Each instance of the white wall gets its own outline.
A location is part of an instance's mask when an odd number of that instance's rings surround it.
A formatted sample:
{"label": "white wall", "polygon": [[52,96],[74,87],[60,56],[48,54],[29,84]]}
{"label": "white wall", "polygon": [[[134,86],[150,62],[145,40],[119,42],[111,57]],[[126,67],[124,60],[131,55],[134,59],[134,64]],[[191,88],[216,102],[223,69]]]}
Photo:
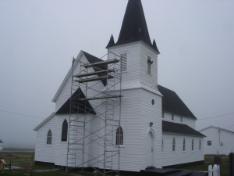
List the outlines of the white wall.
{"label": "white wall", "polygon": [[[158,61],[157,60],[157,54],[143,42],[133,42],[133,43],[116,46],[109,48],[108,52],[108,56],[110,59],[117,58],[117,59],[121,58],[115,55],[127,54],[127,71],[124,71],[123,76],[122,85],[123,83],[123,88],[127,88],[140,87],[144,86],[153,89],[154,91],[157,90],[157,78],[158,80],[157,65]],[[151,58],[154,62],[152,66],[152,75],[148,75],[147,72],[147,62],[148,56],[151,57]]]}
{"label": "white wall", "polygon": [[[165,148],[165,154],[162,154],[161,144],[162,142],[162,102],[161,95],[157,89],[157,54],[141,42],[136,42],[128,45],[124,45],[108,49],[109,59],[118,58],[112,53],[121,54],[127,54],[127,71],[123,73],[123,78],[122,85],[123,89],[121,121],[121,125],[124,133],[124,144],[121,148],[120,167],[121,170],[132,171],[138,171],[143,170],[149,166],[154,166],[159,168],[165,165],[172,165],[179,162],[177,158],[181,158],[181,162],[187,161],[190,162],[201,160],[201,152],[193,152],[190,157],[180,152],[174,154]],[[35,157],[37,161],[51,162],[59,165],[66,166],[67,148],[67,143],[60,142],[62,121],[69,116],[56,116],[39,130],[37,134],[37,140]],[[103,154],[103,141],[104,131],[100,130],[94,135],[90,135],[85,142],[85,154],[84,159],[86,163],[84,166],[87,166],[103,168],[103,157],[97,157]],[[89,122],[86,126],[86,134],[92,133],[100,129],[103,129],[104,121],[97,117],[91,116],[87,117],[79,114],[80,117],[89,120]],[[56,104],[56,110],[67,100],[70,95],[70,85],[69,80],[58,97]],[[154,61],[154,63],[151,76],[147,74],[147,57],[150,56]],[[46,143],[46,136],[49,129],[52,130],[54,138],[53,145],[49,146]],[[104,105],[99,108],[95,108],[101,101],[90,101],[91,104],[95,109],[98,115],[103,112]],[[114,104],[115,119],[119,118],[119,99],[114,100]],[[82,155],[74,150],[76,154],[76,166],[80,166]],[[165,146],[169,148],[171,135],[165,135]],[[150,122],[153,122],[153,127],[154,135],[152,139],[149,135]],[[118,169],[117,160],[117,156],[113,156],[113,169]],[[104,87],[100,81],[97,85],[95,81],[96,89],[102,90]],[[115,131],[118,127],[117,124],[113,130],[113,143],[115,143]],[[95,96],[95,91],[90,91],[88,96]],[[192,126],[194,122],[186,121],[184,117],[185,122]],[[90,160],[93,158],[99,158],[94,161]],[[115,91],[111,91],[107,93],[115,93]],[[79,72],[78,65],[76,71]],[[155,104],[152,104],[152,100],[154,100]],[[85,61],[87,59],[81,58]],[[85,88],[81,87],[83,91]]]}
{"label": "white wall", "polygon": [[[172,165],[183,164],[187,163],[200,161],[204,160],[204,141],[202,138],[189,136],[184,136],[176,134],[170,133],[163,133],[163,139],[162,156],[161,160],[162,162],[162,166],[168,166]],[[172,149],[172,143],[174,137],[176,141],[176,148],[174,152]],[[186,149],[187,150],[183,151],[183,141],[184,137],[186,141]],[[199,140],[202,140],[202,146],[201,151],[199,148]],[[194,139],[194,150],[192,150],[192,139]]]}
{"label": "white wall", "polygon": [[[163,120],[171,122],[186,124],[186,125],[190,126],[190,127],[195,129],[195,126],[196,120],[192,119],[188,117],[183,116],[170,113],[166,112],[164,112],[163,119]],[[172,118],[174,115],[174,119]]]}
{"label": "white wall", "polygon": [[[234,133],[220,129],[219,129],[215,127],[211,127],[201,131],[205,136],[206,134],[205,143],[205,154],[222,154],[227,155],[234,151]],[[206,143],[209,141],[213,142],[212,143],[212,145],[210,146]]]}

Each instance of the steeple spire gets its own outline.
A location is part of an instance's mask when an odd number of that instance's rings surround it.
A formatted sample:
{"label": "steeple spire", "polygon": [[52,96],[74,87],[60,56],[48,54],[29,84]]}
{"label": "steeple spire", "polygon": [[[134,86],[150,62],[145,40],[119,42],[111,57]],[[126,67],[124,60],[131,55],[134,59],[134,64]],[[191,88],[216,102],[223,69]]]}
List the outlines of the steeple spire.
{"label": "steeple spire", "polygon": [[128,3],[121,29],[118,41],[117,40],[117,45],[119,44],[123,44],[138,41],[143,41],[151,46],[153,46],[152,45],[149,34],[147,24],[145,18],[143,9],[142,5],[141,0],[129,0]]}
{"label": "steeple spire", "polygon": [[109,42],[106,47],[107,48],[109,48],[115,45],[115,43],[113,35],[111,35]]}

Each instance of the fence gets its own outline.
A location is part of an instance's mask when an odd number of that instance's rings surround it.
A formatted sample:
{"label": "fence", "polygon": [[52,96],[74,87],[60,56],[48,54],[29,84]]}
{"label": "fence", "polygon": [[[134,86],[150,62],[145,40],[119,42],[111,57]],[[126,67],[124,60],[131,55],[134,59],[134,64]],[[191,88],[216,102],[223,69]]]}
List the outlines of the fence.
{"label": "fence", "polygon": [[230,170],[230,176],[234,176],[234,153],[231,153],[229,156]]}
{"label": "fence", "polygon": [[211,166],[213,165],[209,165],[208,168],[208,176],[220,176],[220,165],[214,164],[216,165]]}

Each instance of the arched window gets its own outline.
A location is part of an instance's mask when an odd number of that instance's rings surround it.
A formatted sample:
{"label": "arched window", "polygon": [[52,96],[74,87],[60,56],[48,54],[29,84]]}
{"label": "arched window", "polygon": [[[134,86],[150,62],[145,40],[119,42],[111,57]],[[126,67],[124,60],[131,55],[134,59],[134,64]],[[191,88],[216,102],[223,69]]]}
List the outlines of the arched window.
{"label": "arched window", "polygon": [[123,131],[122,127],[118,127],[116,131],[116,145],[123,145]]}
{"label": "arched window", "polygon": [[172,151],[175,151],[176,149],[176,140],[174,136],[172,143]]}
{"label": "arched window", "polygon": [[62,130],[61,141],[66,142],[67,141],[68,129],[68,125],[67,120],[64,120],[63,124],[62,125]]}
{"label": "arched window", "polygon": [[50,129],[47,134],[47,144],[52,144],[52,131]]}

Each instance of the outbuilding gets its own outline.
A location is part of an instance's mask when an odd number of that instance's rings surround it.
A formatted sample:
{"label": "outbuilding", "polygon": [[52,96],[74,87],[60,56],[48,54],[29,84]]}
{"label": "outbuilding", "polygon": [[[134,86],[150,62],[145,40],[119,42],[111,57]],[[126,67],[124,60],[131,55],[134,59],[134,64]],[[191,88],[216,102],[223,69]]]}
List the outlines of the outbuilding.
{"label": "outbuilding", "polygon": [[204,153],[207,155],[228,155],[232,152],[234,152],[234,131],[231,131],[231,130],[218,127],[214,126],[209,126],[199,131],[204,134],[205,134],[206,138],[205,137]]}

